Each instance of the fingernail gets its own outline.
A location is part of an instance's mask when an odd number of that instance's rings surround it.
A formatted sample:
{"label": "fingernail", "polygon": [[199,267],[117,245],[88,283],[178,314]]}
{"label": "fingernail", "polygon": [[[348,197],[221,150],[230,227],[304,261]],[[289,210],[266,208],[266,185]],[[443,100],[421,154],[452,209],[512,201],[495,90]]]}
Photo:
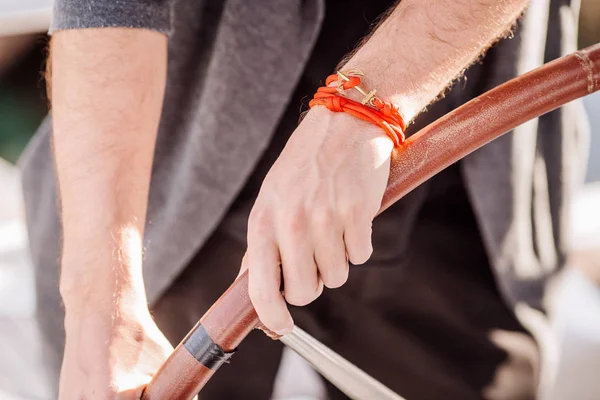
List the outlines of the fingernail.
{"label": "fingernail", "polygon": [[283,328],[285,329],[277,330],[276,329],[275,333],[281,336],[287,335],[287,334],[291,333],[292,329],[293,328]]}

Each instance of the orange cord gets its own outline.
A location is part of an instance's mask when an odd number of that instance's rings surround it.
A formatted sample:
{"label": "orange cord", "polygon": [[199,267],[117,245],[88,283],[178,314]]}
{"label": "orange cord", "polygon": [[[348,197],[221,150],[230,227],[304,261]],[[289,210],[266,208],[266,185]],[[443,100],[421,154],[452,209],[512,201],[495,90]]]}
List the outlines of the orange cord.
{"label": "orange cord", "polygon": [[[400,145],[404,140],[405,123],[397,108],[392,103],[384,101],[376,97],[372,97],[370,103],[372,107],[347,98],[339,95],[338,86],[328,86],[339,80],[338,74],[329,75],[326,81],[326,86],[320,87],[315,94],[313,98],[309,103],[310,108],[320,105],[325,107],[334,112],[345,112],[358,118],[374,124],[381,127],[392,140],[395,146]],[[339,86],[344,90],[353,88],[359,85],[361,81],[360,76],[350,75],[348,81],[342,82]]]}

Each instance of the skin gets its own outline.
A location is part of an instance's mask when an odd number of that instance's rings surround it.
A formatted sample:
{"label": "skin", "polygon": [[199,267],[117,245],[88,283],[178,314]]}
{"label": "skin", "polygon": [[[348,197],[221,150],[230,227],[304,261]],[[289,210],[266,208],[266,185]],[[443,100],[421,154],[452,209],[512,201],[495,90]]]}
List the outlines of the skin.
{"label": "skin", "polygon": [[[142,242],[153,153],[166,79],[166,37],[158,33],[139,29],[107,28],[55,32],[51,50],[54,146],[64,234],[60,288],[65,307],[66,346],[60,384],[60,399],[134,399],[172,349],[149,315],[142,276]],[[284,335],[294,324],[285,304],[305,305],[317,298],[325,287],[336,288],[346,281],[349,271],[348,262],[362,264],[371,256],[371,223],[380,205],[388,176],[392,142],[379,128],[356,118],[317,107],[306,115],[264,181],[249,220],[248,249],[241,269],[248,268],[250,296],[262,322],[270,329]],[[379,97],[395,101],[408,121],[412,119],[497,38],[507,31],[526,6],[526,0],[403,0],[350,60],[344,68],[360,68],[365,74],[364,87],[377,88]],[[284,280],[285,294],[280,294],[281,274]]]}
{"label": "skin", "polygon": [[143,386],[173,349],[154,323],[148,310],[142,277],[142,241],[152,160],[166,78],[166,39],[164,35],[150,31],[119,29],[90,29],[55,33],[52,46],[53,143],[60,191],[63,231],[62,267],[60,288],[65,306],[66,345],[60,383],[60,399],[139,399]]}

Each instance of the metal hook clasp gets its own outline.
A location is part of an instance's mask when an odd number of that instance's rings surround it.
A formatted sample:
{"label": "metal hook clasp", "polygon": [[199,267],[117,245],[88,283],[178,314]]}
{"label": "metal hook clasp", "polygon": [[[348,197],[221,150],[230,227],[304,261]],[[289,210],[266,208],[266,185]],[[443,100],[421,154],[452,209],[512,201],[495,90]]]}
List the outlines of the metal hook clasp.
{"label": "metal hook clasp", "polygon": [[[342,86],[343,82],[350,81],[350,76],[364,76],[363,72],[357,69],[351,69],[353,70],[341,71],[337,72],[339,84],[337,89],[341,94],[345,94],[345,90]],[[365,97],[361,100],[361,104],[368,104],[373,106],[373,100],[375,97],[376,91],[375,89],[367,92],[359,86],[355,86],[354,88]]]}

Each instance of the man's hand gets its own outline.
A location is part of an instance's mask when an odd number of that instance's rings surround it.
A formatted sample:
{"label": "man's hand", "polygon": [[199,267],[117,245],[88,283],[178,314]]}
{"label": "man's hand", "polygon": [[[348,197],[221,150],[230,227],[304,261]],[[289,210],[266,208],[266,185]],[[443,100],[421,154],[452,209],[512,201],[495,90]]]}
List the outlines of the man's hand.
{"label": "man's hand", "polygon": [[[249,219],[248,249],[243,266],[250,266],[249,294],[264,324],[279,334],[284,334],[294,326],[284,301],[300,307],[311,302],[321,294],[323,287],[336,288],[346,283],[349,271],[348,262],[359,264],[366,262],[372,253],[371,238],[371,223],[379,209],[388,178],[390,158],[393,143],[380,128],[342,113],[333,113],[323,107],[317,107],[309,112],[266,177]],[[285,282],[284,297],[280,294],[281,274],[279,264],[284,265],[283,276]]]}
{"label": "man's hand", "polygon": [[144,387],[172,351],[172,347],[152,320],[148,312],[143,310],[137,315],[115,315],[114,309],[108,316],[94,304],[89,304],[96,312],[86,310],[72,311],[66,315],[66,343],[60,381],[59,400],[106,399],[139,400]]}
{"label": "man's hand", "polygon": [[[324,286],[334,288],[344,284],[348,275],[348,260],[355,264],[365,263],[371,254],[371,223],[380,207],[388,177],[392,143],[380,128],[347,115],[331,113],[323,107],[316,107],[310,111],[293,135],[279,158],[266,177],[251,214],[248,227],[248,250],[241,269],[249,268],[249,294],[261,321],[270,330],[283,335],[294,326],[285,302],[295,305],[306,305],[319,296]],[[497,38],[507,32],[526,6],[527,0],[403,0],[367,41],[345,65],[343,69],[358,69],[364,72],[363,87],[376,90],[379,97],[391,100],[398,106],[406,121],[410,121]]]}

